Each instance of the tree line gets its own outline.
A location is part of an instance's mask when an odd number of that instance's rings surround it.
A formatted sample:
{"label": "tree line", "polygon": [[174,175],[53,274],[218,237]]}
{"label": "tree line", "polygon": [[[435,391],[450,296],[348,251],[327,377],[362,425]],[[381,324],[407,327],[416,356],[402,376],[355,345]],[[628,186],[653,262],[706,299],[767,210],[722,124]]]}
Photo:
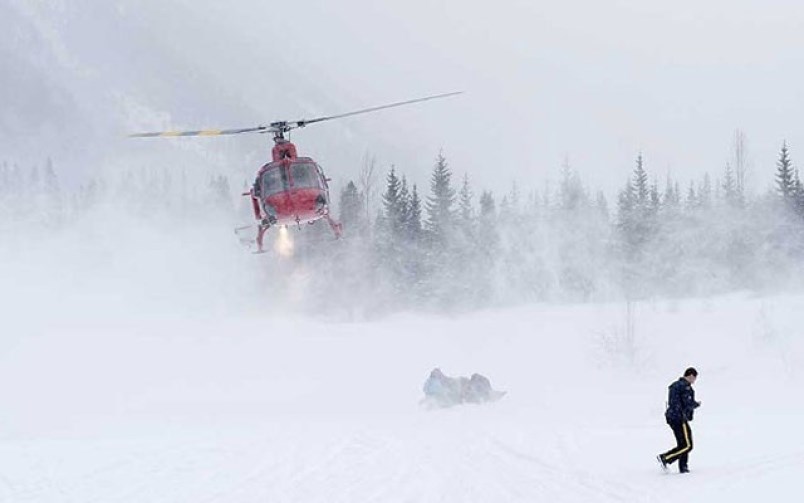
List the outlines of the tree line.
{"label": "tree line", "polygon": [[355,230],[353,240],[362,243],[361,264],[369,263],[373,280],[372,296],[412,307],[472,308],[530,301],[582,301],[711,295],[741,290],[762,290],[801,287],[804,253],[804,192],[799,171],[792,162],[788,145],[783,142],[773,171],[768,169],[764,175],[774,177],[773,189],[750,196],[746,189],[747,164],[744,135],[736,132],[734,157],[714,180],[708,174],[682,188],[668,173],[662,183],[648,170],[643,153],[636,156],[632,173],[618,194],[613,210],[602,192],[591,193],[575,170],[565,161],[556,189],[524,192],[516,183],[502,198],[484,190],[477,196],[466,174],[458,183],[443,153],[435,159],[426,196],[394,166],[386,173],[380,207],[373,217],[364,211],[366,189],[351,181],[340,193],[340,214],[346,228]]}
{"label": "tree line", "polygon": [[[555,188],[529,189],[514,183],[505,195],[475,189],[467,173],[458,178],[444,153],[436,155],[427,188],[420,188],[394,165],[384,173],[379,191],[375,162],[370,159],[357,181],[348,181],[335,197],[335,213],[345,226],[346,238],[334,243],[326,225],[318,224],[295,234],[297,254],[291,259],[273,261],[266,269],[275,288],[289,288],[300,270],[306,271],[305,296],[317,309],[344,308],[372,314],[407,309],[460,310],[532,302],[598,301],[678,297],[801,287],[804,260],[804,188],[787,143],[783,143],[773,168],[764,169],[763,179],[773,182],[773,190],[752,194],[746,188],[747,160],[744,135],[736,133],[733,157],[714,179],[708,174],[683,186],[668,174],[661,179],[651,172],[646,157],[639,152],[612,208],[603,192],[590,190],[567,160],[563,165]],[[166,215],[180,223],[250,219],[248,202],[223,174],[200,179],[183,169],[143,169],[122,174],[113,181],[94,180],[69,190],[61,185],[53,161],[47,160],[44,165],[24,168],[6,162],[0,164],[0,231],[15,225],[65,226],[103,204],[113,204],[114,209],[146,218]]]}

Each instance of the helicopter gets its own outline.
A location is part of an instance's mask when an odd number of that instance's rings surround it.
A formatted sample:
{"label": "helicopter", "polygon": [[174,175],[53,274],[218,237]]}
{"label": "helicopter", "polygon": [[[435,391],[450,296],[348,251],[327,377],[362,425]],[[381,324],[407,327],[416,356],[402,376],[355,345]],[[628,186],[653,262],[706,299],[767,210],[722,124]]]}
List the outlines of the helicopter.
{"label": "helicopter", "polygon": [[[277,121],[253,127],[232,129],[214,129],[190,131],[165,131],[130,134],[132,138],[209,136],[232,135],[247,133],[272,134],[274,144],[271,151],[271,161],[260,167],[250,190],[241,194],[250,198],[252,210],[256,221],[256,253],[264,253],[263,243],[265,234],[271,227],[295,225],[301,227],[302,223],[313,223],[322,219],[327,221],[336,239],[343,236],[342,224],[334,220],[330,214],[329,179],[318,163],[310,157],[300,157],[294,144],[284,136],[291,131],[312,124],[426,101],[454,96],[463,93],[458,91],[387,104],[335,115],[292,121]],[[234,229],[237,234],[255,226],[251,225]]]}

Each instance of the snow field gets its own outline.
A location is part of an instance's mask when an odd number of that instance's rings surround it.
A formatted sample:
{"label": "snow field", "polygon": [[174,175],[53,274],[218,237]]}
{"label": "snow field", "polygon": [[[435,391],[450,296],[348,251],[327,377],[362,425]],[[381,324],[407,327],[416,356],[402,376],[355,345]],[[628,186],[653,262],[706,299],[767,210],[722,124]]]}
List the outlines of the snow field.
{"label": "snow field", "polygon": [[[132,228],[121,247],[101,231],[90,246],[66,239],[55,261],[48,244],[2,248],[2,306],[8,306],[0,342],[0,502],[197,502],[592,501],[800,501],[804,446],[801,366],[804,360],[801,326],[804,298],[797,296],[737,296],[636,304],[634,344],[624,343],[625,306],[620,304],[567,306],[538,305],[449,316],[410,314],[348,324],[330,315],[312,318],[284,311],[272,297],[258,295],[259,277],[251,274],[255,259],[217,241],[204,248],[205,234],[181,242],[201,250],[190,257],[178,242],[157,243],[150,228]],[[695,444],[690,475],[662,474],[652,458],[672,445],[672,435],[662,418],[667,385],[689,364],[700,370],[696,396],[703,402],[692,425]],[[499,403],[426,412],[418,406],[423,380],[435,365],[451,375],[484,374],[509,394]]]}

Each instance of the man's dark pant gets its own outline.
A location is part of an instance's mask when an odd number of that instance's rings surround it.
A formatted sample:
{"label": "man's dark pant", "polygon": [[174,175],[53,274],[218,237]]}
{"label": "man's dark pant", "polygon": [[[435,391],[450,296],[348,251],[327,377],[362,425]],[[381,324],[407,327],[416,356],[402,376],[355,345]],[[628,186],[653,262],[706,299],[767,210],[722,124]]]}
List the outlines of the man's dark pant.
{"label": "man's dark pant", "polygon": [[673,431],[678,446],[661,455],[664,462],[670,465],[677,460],[679,461],[679,470],[685,473],[688,469],[688,455],[693,447],[692,433],[690,428],[688,422],[684,421],[679,423],[668,423]]}

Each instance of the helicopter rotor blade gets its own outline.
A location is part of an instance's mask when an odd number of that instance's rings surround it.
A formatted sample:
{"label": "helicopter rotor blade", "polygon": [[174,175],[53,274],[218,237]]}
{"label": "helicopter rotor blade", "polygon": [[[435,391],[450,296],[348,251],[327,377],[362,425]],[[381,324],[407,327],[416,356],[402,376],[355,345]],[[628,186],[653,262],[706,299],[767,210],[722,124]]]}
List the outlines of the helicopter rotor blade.
{"label": "helicopter rotor blade", "polygon": [[230,135],[236,134],[254,132],[263,132],[271,130],[266,126],[258,126],[249,128],[225,129],[218,130],[214,129],[191,131],[170,131],[152,132],[131,134],[127,137],[134,138],[167,137],[211,136]]}
{"label": "helicopter rotor blade", "polygon": [[458,91],[409,100],[368,108],[346,113],[330,116],[321,117],[308,120],[304,120],[296,121],[294,127],[304,127],[309,124],[361,114],[373,112],[389,108],[397,107],[426,101],[436,99],[444,98],[462,94],[464,91]]}
{"label": "helicopter rotor blade", "polygon": [[320,117],[308,120],[272,122],[269,126],[262,125],[248,128],[226,129],[215,129],[188,131],[161,131],[130,134],[128,138],[175,137],[216,136],[255,132],[264,133],[271,132],[277,134],[280,139],[282,134],[296,128],[304,127],[309,124],[352,116],[426,101],[454,96],[464,92],[458,91],[387,104],[336,115]]}

